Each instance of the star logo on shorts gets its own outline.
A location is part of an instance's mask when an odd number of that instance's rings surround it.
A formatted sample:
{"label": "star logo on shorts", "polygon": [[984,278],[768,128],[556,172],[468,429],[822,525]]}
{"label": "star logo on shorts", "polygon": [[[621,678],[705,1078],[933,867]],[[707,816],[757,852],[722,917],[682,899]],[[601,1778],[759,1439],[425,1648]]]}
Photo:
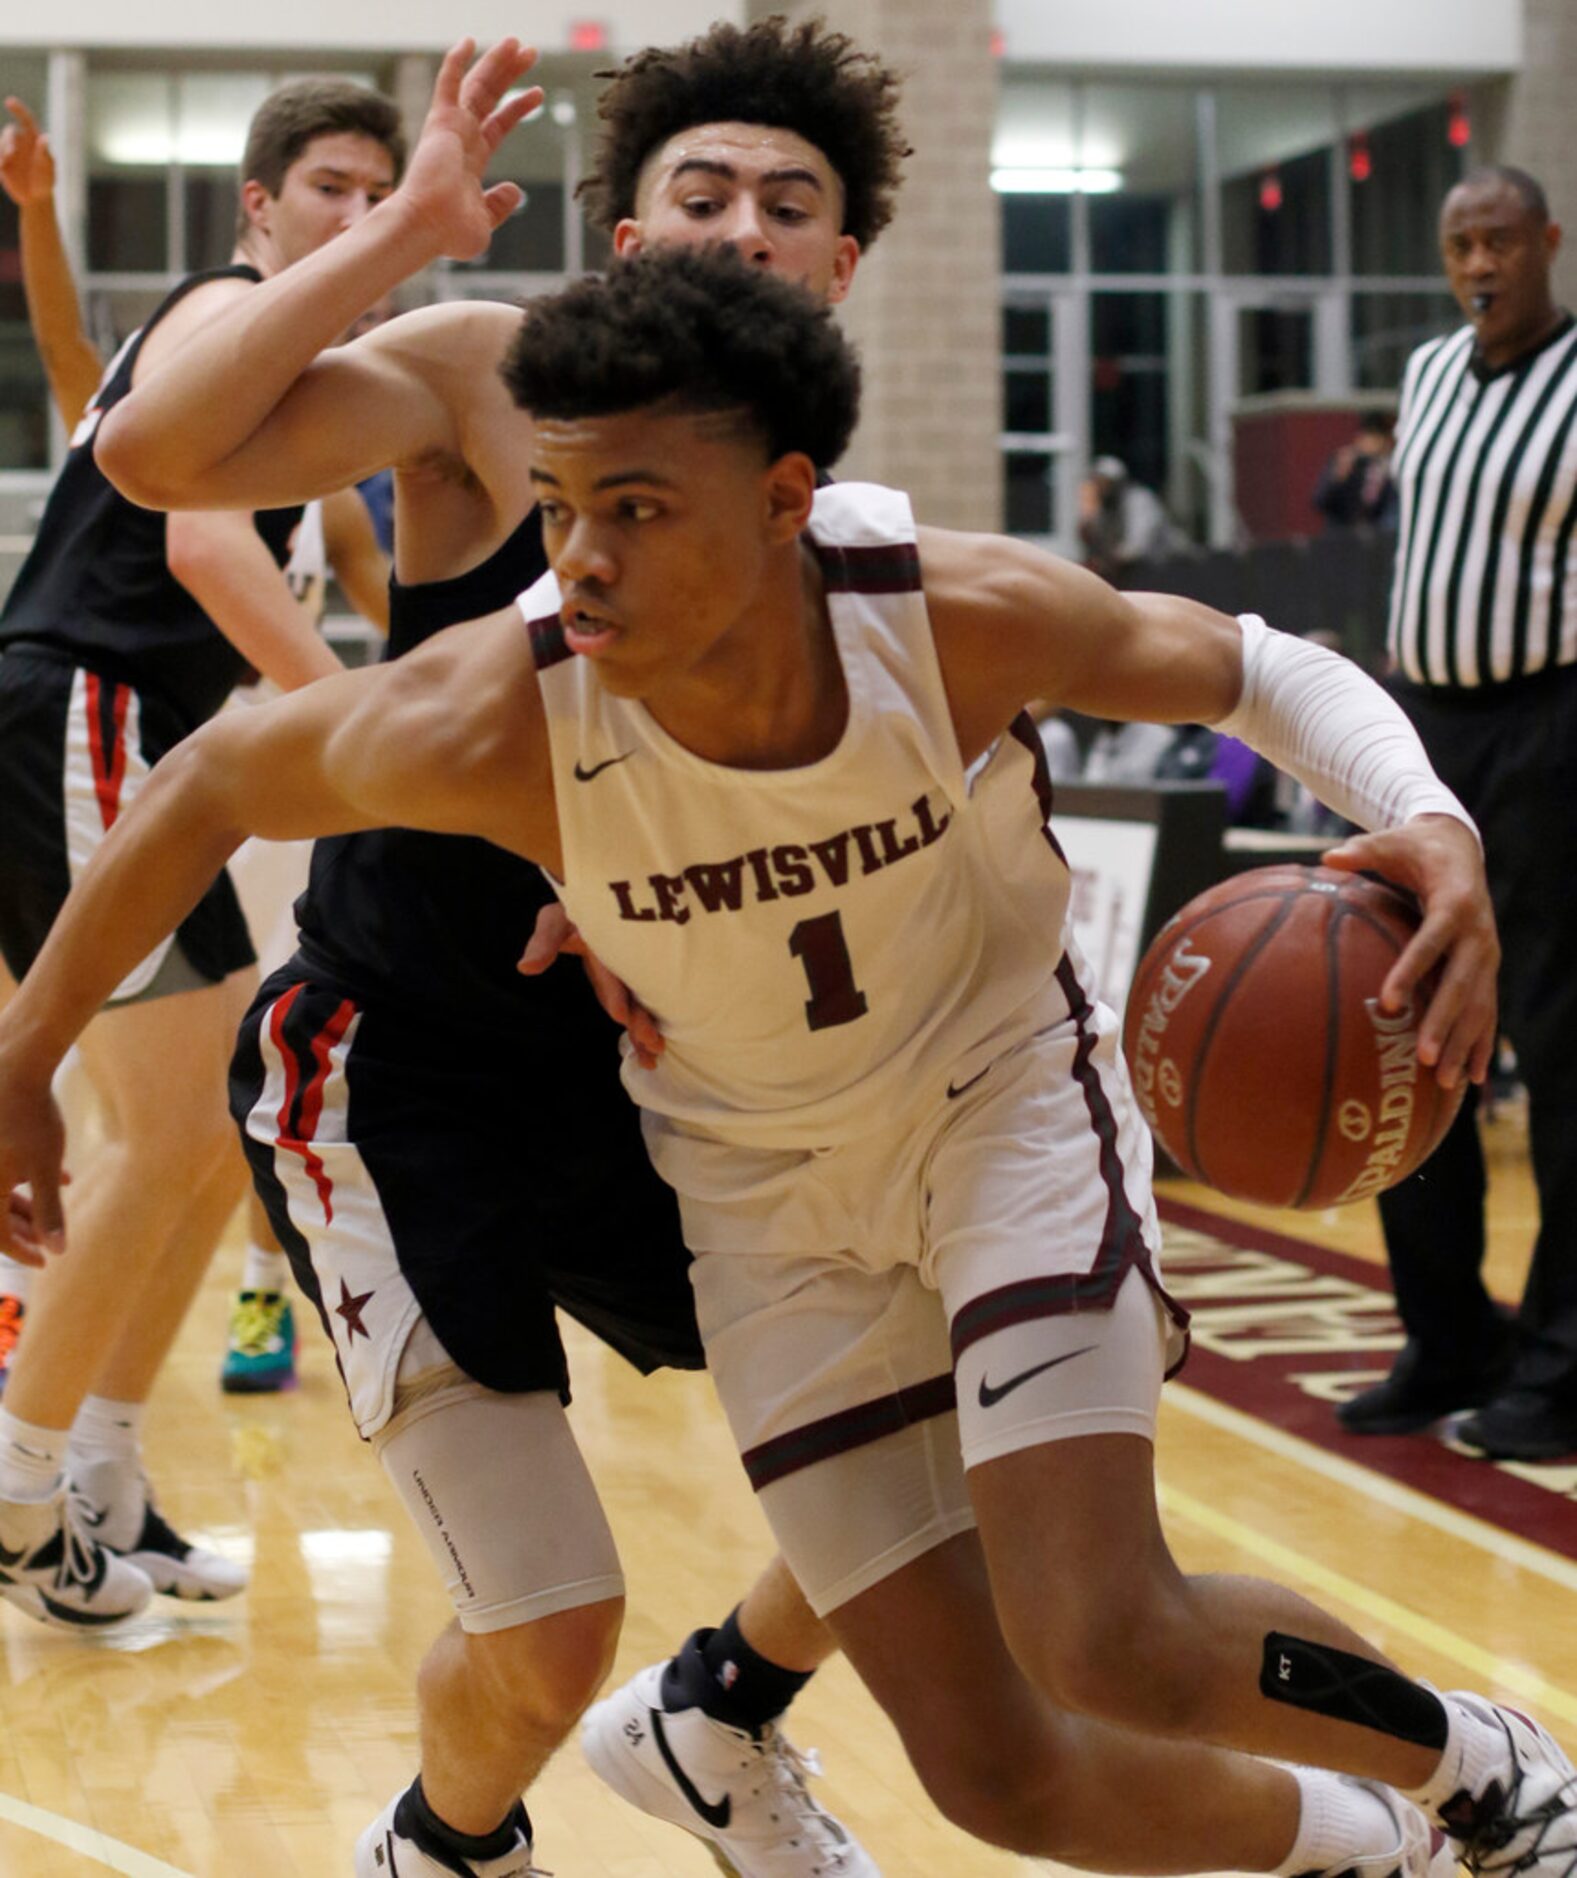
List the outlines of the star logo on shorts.
{"label": "star logo on shorts", "polygon": [[341,1299],[333,1310],[347,1323],[347,1341],[352,1342],[358,1333],[370,1342],[370,1334],[362,1319],[362,1310],[375,1293],[370,1290],[366,1294],[352,1295],[342,1276],[341,1283]]}

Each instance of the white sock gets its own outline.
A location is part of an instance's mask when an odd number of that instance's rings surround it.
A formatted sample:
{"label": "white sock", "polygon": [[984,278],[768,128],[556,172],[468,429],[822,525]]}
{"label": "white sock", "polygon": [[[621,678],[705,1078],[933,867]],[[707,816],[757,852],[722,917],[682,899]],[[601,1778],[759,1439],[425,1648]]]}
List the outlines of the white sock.
{"label": "white sock", "polygon": [[50,1499],[61,1487],[67,1432],[28,1424],[0,1405],[0,1499],[22,1502],[38,1502]]}
{"label": "white sock", "polygon": [[264,1248],[254,1241],[249,1242],[245,1250],[241,1287],[244,1291],[278,1293],[285,1289],[290,1273],[288,1257],[282,1251]]}
{"label": "white sock", "polygon": [[71,1430],[68,1454],[73,1467],[100,1461],[114,1461],[134,1471],[140,1465],[141,1431],[146,1405],[89,1396],[81,1404]]}
{"label": "white sock", "polygon": [[1509,1778],[1507,1740],[1501,1729],[1481,1719],[1453,1695],[1433,1691],[1440,1699],[1448,1720],[1447,1742],[1435,1772],[1421,1787],[1409,1791],[1409,1796],[1433,1818],[1458,1793],[1464,1790],[1477,1797],[1492,1774],[1498,1770]]}
{"label": "white sock", "polygon": [[30,1297],[34,1268],[19,1263],[0,1254],[0,1295],[14,1297],[26,1304]]}
{"label": "white sock", "polygon": [[1301,1807],[1298,1831],[1290,1852],[1276,1871],[1286,1877],[1350,1866],[1358,1858],[1386,1852],[1397,1845],[1398,1825],[1379,1795],[1368,1786],[1323,1770],[1290,1765],[1287,1769],[1299,1783]]}

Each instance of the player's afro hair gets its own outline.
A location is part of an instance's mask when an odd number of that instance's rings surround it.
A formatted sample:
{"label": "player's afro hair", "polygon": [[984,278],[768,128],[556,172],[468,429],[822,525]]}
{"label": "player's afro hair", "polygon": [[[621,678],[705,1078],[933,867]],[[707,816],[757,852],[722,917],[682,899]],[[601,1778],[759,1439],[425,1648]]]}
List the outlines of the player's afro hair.
{"label": "player's afro hair", "polygon": [[594,167],[580,184],[593,222],[611,233],[620,220],[634,215],[639,175],[648,157],[676,134],[699,124],[739,122],[786,128],[819,149],[844,185],[844,231],[867,248],[890,220],[904,160],[911,152],[896,118],[900,81],[892,70],[817,19],[793,25],[779,15],[744,28],[724,22],[677,48],[649,48],[632,56],[612,78],[598,105],[602,129]]}
{"label": "player's afro hair", "polygon": [[516,403],[538,419],[575,420],[668,403],[678,411],[739,413],[760,436],[770,460],[796,450],[828,469],[843,455],[858,416],[860,373],[856,357],[826,307],[800,286],[745,262],[730,248],[655,248],[530,304],[500,371]]}

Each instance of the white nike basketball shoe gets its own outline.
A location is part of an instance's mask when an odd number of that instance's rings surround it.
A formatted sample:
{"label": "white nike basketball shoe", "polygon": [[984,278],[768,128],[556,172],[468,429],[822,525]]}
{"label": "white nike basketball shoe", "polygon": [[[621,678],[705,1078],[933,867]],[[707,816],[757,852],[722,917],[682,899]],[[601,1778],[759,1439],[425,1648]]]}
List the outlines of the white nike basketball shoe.
{"label": "white nike basketball shoe", "polygon": [[582,1747],[592,1770],[621,1797],[648,1814],[678,1826],[709,1843],[719,1864],[739,1878],[880,1878],[879,1868],[844,1826],[817,1804],[807,1789],[807,1778],[821,1772],[816,1756],[798,1750],[770,1723],[758,1736],[713,1720],[698,1707],[665,1710],[662,1697],[663,1663],[646,1668],[620,1690],[591,1708],[582,1722]]}
{"label": "white nike basketball shoe", "polygon": [[1551,1735],[1537,1723],[1517,1711],[1468,1692],[1451,1692],[1446,1698],[1504,1736],[1505,1756],[1480,1779],[1475,1792],[1464,1787],[1440,1807],[1439,1823],[1459,1842],[1461,1860],[1477,1878],[1509,1878],[1518,1873],[1534,1878],[1577,1878],[1577,1768]]}
{"label": "white nike basketball shoe", "polygon": [[354,1878],[552,1878],[533,1864],[530,1825],[523,1805],[518,1804],[508,1823],[514,1827],[514,1842],[503,1854],[482,1858],[467,1858],[452,1852],[435,1852],[425,1849],[416,1839],[410,1787],[398,1793],[359,1838],[354,1853]]}
{"label": "white nike basketball shoe", "polygon": [[151,1599],[153,1587],[146,1574],[102,1545],[81,1522],[79,1506],[62,1490],[43,1503],[0,1501],[0,1596],[47,1625],[78,1630],[100,1628],[139,1613]]}
{"label": "white nike basketball shoe", "polygon": [[249,1573],[243,1564],[191,1544],[174,1531],[158,1510],[147,1476],[115,1459],[97,1459],[86,1463],[68,1462],[70,1490],[83,1523],[99,1543],[144,1574],[158,1593],[190,1601],[211,1601],[233,1597],[246,1589]]}

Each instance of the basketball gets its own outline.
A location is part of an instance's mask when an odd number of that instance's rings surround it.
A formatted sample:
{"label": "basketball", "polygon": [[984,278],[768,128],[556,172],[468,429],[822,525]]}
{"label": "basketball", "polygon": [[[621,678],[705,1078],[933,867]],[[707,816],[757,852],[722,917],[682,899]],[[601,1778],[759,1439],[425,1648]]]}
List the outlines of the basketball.
{"label": "basketball", "polygon": [[1192,899],[1158,934],[1139,964],[1126,1010],[1124,1045],[1142,1112],[1160,1144],[1186,1174],[1232,1196],[1269,1205],[1316,1209],[1367,1199],[1411,1174],[1438,1145],[1460,1106],[1462,1086],[1447,1092],[1417,1059],[1418,1021],[1427,1000],[1428,980],[1407,1009],[1383,1011],[1378,998],[1386,975],[1418,927],[1417,907],[1407,894],[1380,882],[1330,869],[1287,865],[1252,870]]}

